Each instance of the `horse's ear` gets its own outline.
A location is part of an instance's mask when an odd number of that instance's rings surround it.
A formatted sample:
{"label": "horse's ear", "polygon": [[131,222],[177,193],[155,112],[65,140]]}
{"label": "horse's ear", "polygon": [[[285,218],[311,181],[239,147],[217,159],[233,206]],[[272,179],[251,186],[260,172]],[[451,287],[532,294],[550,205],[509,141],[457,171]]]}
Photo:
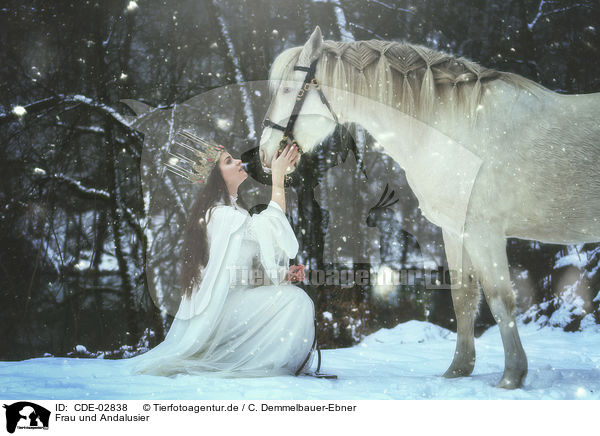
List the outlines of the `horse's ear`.
{"label": "horse's ear", "polygon": [[316,27],[309,39],[305,44],[299,57],[298,63],[303,66],[309,66],[312,62],[320,57],[322,52],[323,44],[323,40],[321,31],[319,26]]}

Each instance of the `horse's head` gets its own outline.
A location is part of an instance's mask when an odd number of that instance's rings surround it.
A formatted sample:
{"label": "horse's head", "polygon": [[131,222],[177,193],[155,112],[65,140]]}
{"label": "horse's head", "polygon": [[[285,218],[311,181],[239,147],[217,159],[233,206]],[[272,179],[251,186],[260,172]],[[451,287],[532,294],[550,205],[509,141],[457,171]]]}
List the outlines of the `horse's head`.
{"label": "horse's head", "polygon": [[316,67],[323,50],[323,40],[320,28],[318,26],[304,46],[292,48],[285,51],[276,58],[272,67],[269,79],[273,97],[263,123],[265,127],[260,140],[260,159],[264,168],[269,168],[274,154],[288,143],[296,142],[299,146],[302,153],[309,152],[335,129],[336,121],[335,115],[331,109],[327,100],[320,90],[317,78],[322,74]]}

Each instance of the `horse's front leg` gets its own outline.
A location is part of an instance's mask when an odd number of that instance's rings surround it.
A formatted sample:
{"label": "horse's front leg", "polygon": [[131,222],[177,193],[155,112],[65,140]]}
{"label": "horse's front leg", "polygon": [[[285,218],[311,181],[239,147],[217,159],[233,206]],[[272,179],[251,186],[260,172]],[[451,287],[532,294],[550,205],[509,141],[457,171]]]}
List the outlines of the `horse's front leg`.
{"label": "horse's front leg", "polygon": [[[474,322],[479,306],[480,293],[472,265],[459,239],[445,232],[443,234],[446,254],[451,276],[451,280],[454,285],[451,290],[454,309],[457,322],[457,343],[452,363],[445,373],[443,377],[452,378],[471,375],[475,362],[474,331]],[[463,250],[462,262],[457,257],[458,250]]]}
{"label": "horse's front leg", "polygon": [[469,237],[465,239],[465,245],[481,283],[488,305],[500,329],[505,355],[505,370],[497,387],[512,389],[520,387],[527,373],[528,366],[526,355],[522,346],[518,332],[514,313],[516,304],[509,274],[509,268],[506,251],[506,238],[499,232],[495,232],[494,229],[485,228],[469,232]]}

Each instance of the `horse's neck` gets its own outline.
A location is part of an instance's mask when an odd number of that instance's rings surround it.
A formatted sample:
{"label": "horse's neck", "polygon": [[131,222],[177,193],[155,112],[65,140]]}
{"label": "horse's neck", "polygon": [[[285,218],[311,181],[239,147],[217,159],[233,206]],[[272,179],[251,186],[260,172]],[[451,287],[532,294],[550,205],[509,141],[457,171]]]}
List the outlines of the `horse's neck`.
{"label": "horse's neck", "polygon": [[439,141],[440,136],[449,136],[448,123],[441,121],[445,119],[446,113],[436,112],[426,121],[420,121],[400,111],[367,98],[358,97],[359,104],[355,101],[342,103],[337,111],[340,123],[355,123],[360,125],[368,131],[376,140],[406,171],[410,172],[417,162],[427,160],[430,150],[429,145],[432,141],[432,136],[436,138],[435,141]]}
{"label": "horse's neck", "polygon": [[476,155],[439,129],[435,119],[442,120],[446,114],[436,113],[430,124],[424,123],[380,103],[366,99],[355,105],[344,105],[339,116],[341,122],[354,122],[363,126],[405,171],[407,180],[417,199],[424,215],[435,224],[451,232],[461,233],[464,223],[471,189],[482,160]]}
{"label": "horse's neck", "polygon": [[[439,101],[447,104],[436,104],[431,115],[418,120],[390,107],[367,98],[348,95],[347,100],[333,107],[341,122],[353,122],[361,125],[385,147],[392,153],[392,148],[411,156],[425,152],[426,140],[433,130],[448,137],[476,154],[489,140],[489,135],[514,130],[518,124],[527,120],[532,116],[537,118],[564,111],[565,106],[574,106],[583,103],[584,98],[572,98],[567,102],[565,97],[547,90],[540,90],[539,94],[534,94],[523,89],[518,89],[513,85],[499,80],[487,85],[478,108],[471,114],[459,113],[448,103],[449,95],[441,95]],[[400,156],[393,156],[401,163],[407,159]],[[399,143],[398,137],[402,138],[403,144]],[[361,103],[358,105],[355,98]]]}

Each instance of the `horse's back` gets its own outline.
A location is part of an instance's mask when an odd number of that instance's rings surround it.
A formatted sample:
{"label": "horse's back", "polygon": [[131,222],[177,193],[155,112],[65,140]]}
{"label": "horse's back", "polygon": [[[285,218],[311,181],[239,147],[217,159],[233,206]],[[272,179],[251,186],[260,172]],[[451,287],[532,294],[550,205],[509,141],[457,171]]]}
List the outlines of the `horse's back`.
{"label": "horse's back", "polygon": [[471,209],[470,219],[502,223],[507,236],[563,244],[600,240],[600,124],[600,93],[580,95],[563,95],[544,89],[534,92],[513,89],[512,94],[509,84],[500,84],[494,89],[498,94],[489,94],[479,129],[479,136],[473,139],[474,152],[484,159],[472,192]]}

